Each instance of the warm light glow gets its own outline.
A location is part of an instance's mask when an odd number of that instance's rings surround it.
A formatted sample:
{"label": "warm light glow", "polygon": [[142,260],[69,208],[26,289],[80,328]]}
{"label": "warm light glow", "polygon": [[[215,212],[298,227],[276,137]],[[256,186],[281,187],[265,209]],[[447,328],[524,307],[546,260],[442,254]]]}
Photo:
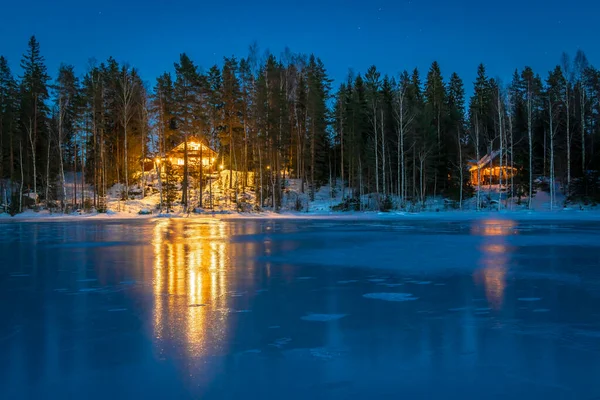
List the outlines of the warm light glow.
{"label": "warm light glow", "polygon": [[220,346],[226,338],[229,320],[227,316],[235,306],[229,295],[230,289],[227,279],[228,275],[235,272],[228,269],[233,245],[228,239],[228,229],[224,222],[215,220],[196,222],[185,221],[161,220],[155,225],[153,245],[154,251],[154,334],[156,350],[159,354],[168,351],[170,343],[180,343],[182,349],[191,357],[200,357],[205,355],[208,346]]}
{"label": "warm light glow", "polygon": [[489,220],[485,220],[475,223],[474,224],[471,229],[471,233],[480,235],[485,236],[506,236],[510,235],[517,234],[516,229],[515,231],[516,222],[511,220],[495,220],[491,219]]}
{"label": "warm light glow", "polygon": [[155,161],[157,165],[160,165],[161,161],[160,157],[156,157],[158,158],[155,158]]}
{"label": "warm light glow", "polygon": [[219,167],[220,170],[223,170],[224,169],[224,165],[222,163]]}
{"label": "warm light glow", "polygon": [[270,170],[270,166],[268,164],[266,167],[267,170]]}
{"label": "warm light glow", "polygon": [[471,232],[485,237],[483,245],[480,248],[482,255],[479,263],[482,268],[478,269],[474,272],[474,278],[475,282],[484,286],[486,295],[490,308],[498,310],[502,308],[506,283],[506,278],[512,249],[507,240],[507,236],[518,234],[515,228],[517,222],[509,220],[483,220],[485,221],[475,222],[472,227]]}

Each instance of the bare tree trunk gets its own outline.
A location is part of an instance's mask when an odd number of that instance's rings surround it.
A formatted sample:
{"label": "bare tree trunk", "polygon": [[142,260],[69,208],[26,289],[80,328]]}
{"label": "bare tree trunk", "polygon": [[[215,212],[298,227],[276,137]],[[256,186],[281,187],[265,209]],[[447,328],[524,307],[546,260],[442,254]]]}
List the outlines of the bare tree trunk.
{"label": "bare tree trunk", "polygon": [[459,153],[459,177],[460,181],[459,186],[460,186],[459,191],[459,209],[463,210],[462,209],[463,197],[464,171],[464,168],[462,158],[462,147],[460,135],[460,129],[458,125],[457,128],[457,142]]}
{"label": "bare tree trunk", "polygon": [[22,205],[23,195],[24,178],[23,163],[23,148],[22,139],[20,142],[20,164],[21,178],[19,196],[19,213],[22,213],[23,209]]}
{"label": "bare tree trunk", "polygon": [[233,130],[230,121],[229,128],[229,189],[233,189],[233,173],[232,169],[233,149]]}
{"label": "bare tree trunk", "polygon": [[478,212],[480,209],[480,200],[481,178],[481,169],[479,164],[480,158],[480,150],[479,127],[478,116],[476,113],[475,117],[476,121],[475,122],[475,136],[476,134],[475,141],[476,150],[477,170],[477,194],[476,199],[477,203],[476,208]]}
{"label": "bare tree trunk", "polygon": [[421,152],[419,155],[419,161],[420,165],[419,176],[420,198],[420,201],[423,207],[425,206],[424,184],[424,156]]}
{"label": "bare tree trunk", "polygon": [[345,197],[345,189],[346,183],[345,185],[344,166],[344,136],[343,121],[342,119],[341,125],[340,138],[341,136],[340,143],[341,148],[340,152],[341,162],[340,161],[341,183],[341,195],[342,201]]}
{"label": "bare tree trunk", "polygon": [[163,187],[161,173],[161,168],[159,163],[155,163],[155,166],[158,179],[159,189],[159,194],[160,198],[159,203],[160,212],[162,213],[163,205]]}
{"label": "bare tree trunk", "polygon": [[[93,140],[93,161],[94,169],[93,174],[94,174],[93,178],[94,182],[93,187],[93,205],[96,210],[98,207],[98,189],[99,185],[98,166],[97,141],[97,133],[96,112],[95,89],[94,90],[94,94],[92,110],[92,118]],[[62,163],[61,166],[62,169]]]}
{"label": "bare tree trunk", "polygon": [[73,207],[75,208],[77,204],[77,180],[76,175],[77,171],[77,167],[78,151],[76,138],[74,138],[74,155],[73,176]]}
{"label": "bare tree trunk", "polygon": [[528,82],[527,95],[527,125],[528,133],[529,155],[529,189],[528,208],[530,211],[532,207],[533,185],[533,147],[532,124],[532,93],[531,84],[532,83]]}
{"label": "bare tree trunk", "polygon": [[315,144],[315,124],[313,121],[312,123],[311,147],[311,181],[310,200],[313,201],[315,200],[315,182],[314,178],[315,168],[315,151],[316,153]]}
{"label": "bare tree trunk", "polygon": [[[87,146],[80,146],[81,152],[80,170],[81,174],[81,192],[82,206],[85,210],[85,195],[86,197],[85,190],[85,165],[87,161]],[[87,128],[85,131],[85,143],[87,143]]]}
{"label": "bare tree trunk", "polygon": [[125,186],[125,199],[127,202],[129,195],[129,190],[128,147],[128,123],[132,117],[132,111],[134,96],[135,82],[133,72],[130,72],[127,67],[123,67],[121,81],[121,88],[120,97],[122,109],[122,120],[124,131],[124,153],[123,158],[124,164]]}
{"label": "bare tree trunk", "polygon": [[413,205],[414,205],[416,197],[416,187],[417,189],[416,180],[416,142],[413,138],[413,145],[412,143],[413,153],[413,157],[412,162],[413,160],[412,171],[413,178],[412,187],[412,201]]}
{"label": "bare tree trunk", "polygon": [[568,197],[570,191],[571,185],[571,146],[572,138],[570,128],[570,115],[571,117],[570,108],[570,103],[569,84],[567,80],[565,86],[566,87],[565,92],[566,92],[565,97],[566,124],[566,136],[567,144],[566,148],[567,152],[567,188],[566,192]]}
{"label": "bare tree trunk", "polygon": [[373,120],[372,121],[373,125],[374,137],[375,164],[375,177],[376,187],[377,199],[379,194],[379,171],[378,148],[378,143],[377,120],[377,106],[374,99],[372,103]]}
{"label": "bare tree trunk", "polygon": [[361,158],[359,155],[358,164],[359,162],[358,168],[359,166],[359,210],[362,211],[363,209],[362,199],[363,195],[363,191],[362,168]]}
{"label": "bare tree trunk", "polygon": [[586,98],[583,83],[580,83],[580,106],[581,134],[582,168],[582,176],[585,177],[586,175],[586,158],[585,131],[586,127],[585,114],[585,104]]}
{"label": "bare tree trunk", "polygon": [[182,192],[182,203],[184,206],[184,212],[188,211],[187,210],[188,200],[188,184],[189,186],[188,179],[189,170],[188,161],[188,148],[187,144],[188,138],[187,131],[184,134],[184,169],[183,173]]}
{"label": "bare tree trunk", "polygon": [[552,212],[554,204],[554,139],[553,116],[553,106],[551,98],[549,98],[549,114],[550,136],[550,195],[550,209]]}
{"label": "bare tree trunk", "polygon": [[381,109],[380,121],[381,129],[382,152],[382,174],[383,172],[382,181],[383,192],[384,198],[386,195],[386,170],[385,165],[386,167],[385,161],[386,157],[385,148],[385,139],[384,128],[383,109]]}
{"label": "bare tree trunk", "polygon": [[511,190],[511,210],[512,208],[512,200],[514,197],[514,173],[513,138],[513,133],[512,110],[512,97],[508,96],[509,108],[509,112],[507,113],[508,117],[509,126],[510,142],[510,163],[511,171],[510,169],[511,179],[511,184],[510,182]]}
{"label": "bare tree trunk", "polygon": [[259,168],[260,189],[260,206],[262,210],[263,204],[263,176],[262,159],[261,155],[260,146],[258,148]]}
{"label": "bare tree trunk", "polygon": [[503,144],[503,111],[501,98],[500,87],[498,87],[497,100],[498,117],[499,131],[500,142],[499,167],[500,168],[499,173],[499,191],[498,198],[499,210],[502,206],[502,186],[503,164],[503,149],[504,151]]}
{"label": "bare tree trunk", "polygon": [[[200,190],[199,199],[199,208],[203,208],[203,193],[204,189],[203,174],[204,174],[203,167],[203,148],[201,144],[200,151],[200,173],[199,186]],[[209,180],[208,182],[210,191],[211,203],[211,209],[212,207],[212,182]]]}
{"label": "bare tree trunk", "polygon": [[37,139],[35,131],[35,126],[34,128],[35,123],[30,119],[29,123],[28,134],[32,155],[33,169],[33,184],[35,200],[35,204],[37,205],[37,181],[36,158],[36,145]]}
{"label": "bare tree trunk", "polygon": [[50,150],[51,148],[50,143],[51,143],[50,139],[50,135],[48,135],[47,140],[47,153],[46,174],[45,196],[46,209],[47,208],[48,208],[49,197],[50,177]]}

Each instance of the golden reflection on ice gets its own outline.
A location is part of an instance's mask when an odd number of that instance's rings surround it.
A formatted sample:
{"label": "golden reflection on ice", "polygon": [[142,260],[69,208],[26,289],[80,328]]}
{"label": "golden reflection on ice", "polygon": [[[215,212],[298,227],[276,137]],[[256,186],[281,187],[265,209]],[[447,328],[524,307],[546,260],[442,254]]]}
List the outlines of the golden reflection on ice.
{"label": "golden reflection on ice", "polygon": [[474,279],[476,283],[484,285],[487,300],[490,308],[498,310],[502,308],[506,286],[506,278],[511,249],[506,239],[507,236],[516,234],[515,226],[517,222],[508,220],[486,220],[476,222],[472,227],[471,232],[474,234],[484,236],[484,243],[480,248],[482,255],[480,262],[481,269],[477,269],[474,273]]}
{"label": "golden reflection on ice", "polygon": [[183,221],[166,220],[157,222],[154,228],[153,246],[154,250],[154,328],[155,340],[160,353],[165,341],[178,342],[185,347],[189,356],[198,356],[202,354],[210,340],[213,347],[222,338],[226,331],[225,321],[217,310],[226,309],[227,269],[229,243],[226,236],[224,222],[212,220],[195,223]]}

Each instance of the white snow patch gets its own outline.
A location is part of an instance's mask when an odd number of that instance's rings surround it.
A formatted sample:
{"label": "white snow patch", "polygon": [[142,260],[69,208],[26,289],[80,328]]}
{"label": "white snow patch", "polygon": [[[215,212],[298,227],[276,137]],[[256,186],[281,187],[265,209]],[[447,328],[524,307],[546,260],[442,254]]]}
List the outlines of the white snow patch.
{"label": "white snow patch", "polygon": [[406,293],[368,293],[363,295],[365,298],[381,300],[394,302],[398,302],[409,301],[417,300],[418,298],[413,296],[412,294]]}

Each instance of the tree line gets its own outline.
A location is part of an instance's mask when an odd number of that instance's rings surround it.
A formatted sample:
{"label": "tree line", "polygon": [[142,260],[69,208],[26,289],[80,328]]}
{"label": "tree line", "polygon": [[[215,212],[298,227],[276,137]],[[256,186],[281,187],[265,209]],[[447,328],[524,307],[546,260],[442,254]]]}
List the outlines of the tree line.
{"label": "tree line", "polygon": [[[184,53],[174,65],[174,70],[158,76],[153,84],[145,84],[135,68],[111,58],[103,62],[91,61],[86,73],[78,76],[73,66],[61,65],[53,79],[48,72],[37,40],[32,36],[21,60],[18,76],[11,71],[5,58],[0,56],[0,203],[9,204],[14,213],[29,207],[105,207],[108,189],[119,183],[123,200],[129,198],[131,185],[144,185],[144,160],[161,157],[178,144],[196,137],[218,152],[218,163],[241,174],[243,180],[234,186],[230,175],[228,190],[241,203],[242,192],[255,191],[258,207],[281,208],[289,178],[297,179],[310,200],[325,183],[342,188],[343,209],[421,207],[429,197],[454,199],[459,208],[468,197],[477,196],[478,208],[485,190],[472,186],[466,163],[498,152],[497,161],[518,171],[505,184],[508,197],[531,199],[537,189],[547,187],[554,207],[558,189],[572,199],[597,199],[600,162],[600,71],[590,65],[581,50],[572,59],[564,53],[557,66],[542,77],[529,67],[515,70],[510,83],[488,76],[484,64],[479,65],[472,95],[467,96],[462,79],[454,72],[446,79],[436,61],[423,76],[417,68],[389,77],[372,66],[364,74],[352,73],[335,89],[320,58],[285,51],[280,57],[260,53],[254,44],[245,58],[228,57],[205,72]],[[207,183],[204,171],[190,168],[186,155],[183,173],[179,178],[183,206],[204,207],[203,197],[192,198],[188,190],[192,185],[202,187]],[[71,189],[68,194],[65,173],[75,173]]]}

